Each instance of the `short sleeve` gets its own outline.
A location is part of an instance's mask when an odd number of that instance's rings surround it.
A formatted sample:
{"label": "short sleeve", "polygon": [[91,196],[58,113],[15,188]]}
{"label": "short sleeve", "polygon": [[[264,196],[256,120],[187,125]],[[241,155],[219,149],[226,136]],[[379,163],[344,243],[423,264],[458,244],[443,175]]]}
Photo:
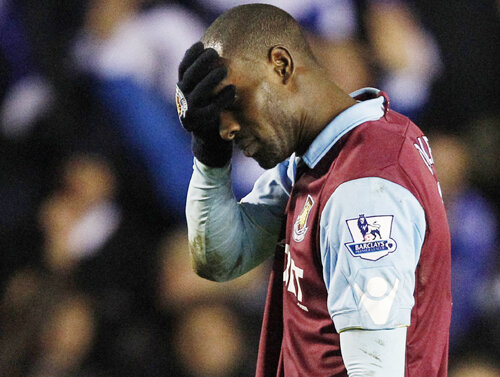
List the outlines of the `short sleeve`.
{"label": "short sleeve", "polygon": [[371,330],[390,329],[410,325],[411,310],[414,304],[415,272],[425,235],[426,225],[424,210],[413,194],[405,188],[393,182],[377,177],[369,177],[346,182],[339,186],[330,197],[321,214],[320,227],[320,242],[324,281],[328,292],[327,307],[338,332],[354,328]]}

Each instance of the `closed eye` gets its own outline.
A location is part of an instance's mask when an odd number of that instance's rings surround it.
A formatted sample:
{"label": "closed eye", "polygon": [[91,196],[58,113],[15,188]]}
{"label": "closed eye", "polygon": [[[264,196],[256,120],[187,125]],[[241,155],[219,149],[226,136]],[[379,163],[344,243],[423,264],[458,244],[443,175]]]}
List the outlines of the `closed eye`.
{"label": "closed eye", "polygon": [[230,106],[226,108],[226,110],[234,112],[238,112],[241,111],[241,103],[242,105],[241,97],[239,96],[237,91],[236,90],[235,97],[235,98],[233,102]]}

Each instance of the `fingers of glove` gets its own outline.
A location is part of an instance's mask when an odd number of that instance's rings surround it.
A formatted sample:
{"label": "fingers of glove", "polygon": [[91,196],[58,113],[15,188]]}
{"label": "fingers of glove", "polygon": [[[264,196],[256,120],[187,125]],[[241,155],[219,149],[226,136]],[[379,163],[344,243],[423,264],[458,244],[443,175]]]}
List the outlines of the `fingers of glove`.
{"label": "fingers of glove", "polygon": [[219,119],[221,110],[230,106],[234,102],[235,94],[235,87],[232,85],[228,85],[222,89],[220,93],[212,99],[211,103],[203,107],[195,107],[195,106],[188,111],[185,118],[182,122],[183,126],[187,131],[202,135],[209,134],[214,127],[218,127]]}
{"label": "fingers of glove", "polygon": [[194,62],[204,50],[203,42],[199,41],[191,46],[185,53],[185,54],[179,66],[178,71],[178,75],[179,81],[181,81],[187,68],[193,64]]}
{"label": "fingers of glove", "polygon": [[213,91],[225,77],[227,74],[227,68],[223,66],[214,69],[204,77],[202,81],[198,83],[192,91],[190,95],[190,99],[195,106],[209,103],[213,96]]}
{"label": "fingers of glove", "polygon": [[195,60],[193,64],[188,67],[183,76],[181,89],[184,93],[188,93],[214,68],[214,65],[219,57],[218,53],[213,49],[209,48],[204,50],[202,54]]}
{"label": "fingers of glove", "polygon": [[224,87],[218,95],[214,99],[210,104],[202,108],[198,109],[197,116],[202,119],[205,119],[210,122],[215,120],[219,118],[220,113],[223,109],[228,107],[234,102],[235,94],[235,89],[234,85],[229,85]]}

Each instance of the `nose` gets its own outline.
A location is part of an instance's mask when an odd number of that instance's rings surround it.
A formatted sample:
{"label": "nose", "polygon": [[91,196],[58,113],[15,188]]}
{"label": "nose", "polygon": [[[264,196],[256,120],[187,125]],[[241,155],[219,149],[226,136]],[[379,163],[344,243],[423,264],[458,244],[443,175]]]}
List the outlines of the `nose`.
{"label": "nose", "polygon": [[232,115],[226,112],[221,112],[220,117],[220,123],[219,132],[222,139],[228,141],[233,141],[236,135],[240,130],[240,126],[238,122],[234,118]]}

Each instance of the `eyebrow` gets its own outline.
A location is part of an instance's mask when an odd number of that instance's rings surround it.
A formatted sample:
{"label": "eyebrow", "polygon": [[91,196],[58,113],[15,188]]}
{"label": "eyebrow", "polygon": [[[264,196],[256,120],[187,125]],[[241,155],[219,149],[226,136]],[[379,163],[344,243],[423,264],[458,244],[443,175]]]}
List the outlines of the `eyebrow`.
{"label": "eyebrow", "polygon": [[227,106],[227,110],[239,110],[241,107],[241,98],[238,93],[238,90],[236,89],[234,100],[232,104],[228,107]]}

